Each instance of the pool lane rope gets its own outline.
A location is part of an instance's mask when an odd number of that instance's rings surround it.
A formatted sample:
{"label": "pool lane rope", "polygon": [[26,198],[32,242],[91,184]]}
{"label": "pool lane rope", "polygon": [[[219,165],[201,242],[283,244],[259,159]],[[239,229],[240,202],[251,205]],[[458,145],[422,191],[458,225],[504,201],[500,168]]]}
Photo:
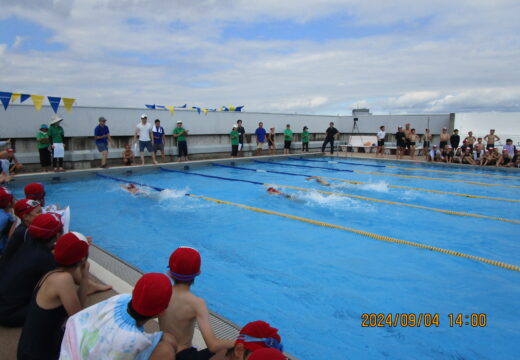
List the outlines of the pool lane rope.
{"label": "pool lane rope", "polygon": [[[470,198],[486,199],[491,200],[520,203],[520,200],[501,198],[492,197],[488,196],[476,195],[452,192],[428,189],[412,187],[395,185],[386,185],[387,187],[400,189],[420,191],[440,194],[444,194],[463,197]],[[279,174],[295,176],[311,177],[313,175],[291,173],[268,170],[264,170],[254,169],[242,167],[212,163],[213,166],[223,167],[241,170]],[[350,180],[338,178],[328,177],[319,176],[320,178],[329,180],[333,180],[352,184],[359,185],[368,184],[367,182]]]}
{"label": "pool lane rope", "polygon": [[410,178],[424,180],[446,181],[451,182],[456,182],[465,183],[469,184],[482,186],[501,187],[506,187],[520,189],[520,186],[513,185],[497,184],[484,183],[476,182],[465,180],[461,180],[438,178],[434,178],[428,177],[407,175],[397,174],[384,173],[369,171],[338,169],[327,167],[319,167],[304,165],[290,164],[279,162],[271,162],[265,161],[253,160],[254,162],[273,165],[298,167],[313,168],[329,170],[331,171],[346,172],[384,176],[390,176],[406,178]]}
{"label": "pool lane rope", "polygon": [[513,176],[490,174],[484,174],[443,170],[421,168],[411,167],[403,167],[388,165],[379,165],[359,163],[347,162],[343,161],[327,160],[323,160],[309,159],[301,157],[289,157],[288,159],[299,161],[316,162],[328,163],[333,164],[344,164],[360,166],[377,167],[397,169],[411,171],[424,171],[444,173],[450,174],[488,177],[500,178],[520,180],[520,176]]}
{"label": "pool lane rope", "polygon": [[500,221],[518,224],[520,224],[520,220],[515,220],[496,217],[485,215],[474,214],[428,207],[412,204],[386,200],[372,198],[351,194],[334,192],[284,185],[265,183],[255,181],[238,179],[191,172],[169,169],[161,167],[160,170],[166,172],[183,173],[181,174],[213,178],[223,180],[249,183],[257,185],[269,186],[286,188],[301,191],[310,192],[315,191],[319,193],[336,196],[346,197],[361,200],[393,205],[402,206],[437,212],[452,215],[479,218]]}
{"label": "pool lane rope", "polygon": [[[314,220],[292,215],[250,206],[193,194],[185,194],[188,196],[201,199],[219,204],[223,204],[237,207],[252,211],[291,219],[320,226],[342,230],[370,238],[381,241],[420,248],[450,255],[469,259],[513,271],[520,272],[520,266],[509,264],[502,262],[472,255],[419,243],[398,239],[342,226]],[[127,183],[131,183],[153,189],[157,191],[163,191],[164,189],[110,176],[97,173],[98,176],[120,182]]]}

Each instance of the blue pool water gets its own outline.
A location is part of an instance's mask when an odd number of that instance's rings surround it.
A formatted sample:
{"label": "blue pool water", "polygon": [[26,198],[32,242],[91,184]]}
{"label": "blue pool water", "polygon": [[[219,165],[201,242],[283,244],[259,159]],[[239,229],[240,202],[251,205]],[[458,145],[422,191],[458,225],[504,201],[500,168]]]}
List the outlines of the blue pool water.
{"label": "blue pool water", "polygon": [[[267,194],[265,186],[156,170],[145,174],[118,177],[167,189],[160,194],[150,189],[150,197],[131,195],[121,190],[118,182],[96,177],[46,184],[48,202],[72,206],[72,229],[92,236],[97,244],[146,272],[165,272],[170,252],[179,246],[193,246],[202,254],[202,272],[192,290],[207,301],[209,307],[240,325],[259,319],[267,321],[279,329],[287,351],[302,359],[388,358],[395,359],[483,359],[514,358],[520,349],[520,306],[520,273],[471,260],[403,245],[392,244],[344,231],[185,196],[190,193],[275,211],[400,239],[439,247],[520,266],[519,224],[479,218],[465,217],[338,196],[278,188],[297,197],[295,201]],[[303,177],[210,166],[190,168],[191,172],[208,175],[359,195],[366,197],[509,219],[520,221],[520,203],[470,198],[391,188],[386,185],[397,185],[520,200],[520,188],[486,186],[289,166],[247,162],[240,167],[340,178],[366,182],[362,186],[333,181],[333,188],[324,187]],[[397,165],[417,169],[412,171],[397,169],[292,160],[283,160],[286,164],[324,167],[473,181],[494,184],[520,186],[520,177],[515,173],[464,168],[447,170],[464,171],[464,175],[428,172],[420,169],[447,169],[428,165],[417,164]],[[439,314],[440,327],[361,327],[363,313],[422,313]],[[449,326],[449,313],[487,314],[486,327]],[[477,174],[493,174],[519,177],[515,179],[481,177]],[[390,164],[386,162],[349,160],[361,164]]]}

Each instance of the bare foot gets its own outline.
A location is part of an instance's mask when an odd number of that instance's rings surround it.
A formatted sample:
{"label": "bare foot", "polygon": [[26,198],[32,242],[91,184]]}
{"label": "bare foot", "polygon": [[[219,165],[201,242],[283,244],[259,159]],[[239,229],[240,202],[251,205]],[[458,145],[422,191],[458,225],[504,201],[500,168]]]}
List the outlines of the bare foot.
{"label": "bare foot", "polygon": [[156,165],[160,164],[156,161],[154,161],[152,162]]}
{"label": "bare foot", "polygon": [[98,292],[103,292],[112,289],[112,286],[94,282],[91,280],[89,280],[89,284],[88,288],[87,295],[91,295]]}

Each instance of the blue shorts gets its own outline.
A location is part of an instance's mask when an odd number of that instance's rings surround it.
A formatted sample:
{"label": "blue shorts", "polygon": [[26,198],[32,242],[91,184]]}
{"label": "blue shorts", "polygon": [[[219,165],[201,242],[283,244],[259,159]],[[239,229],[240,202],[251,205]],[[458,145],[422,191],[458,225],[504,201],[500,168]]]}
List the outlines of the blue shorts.
{"label": "blue shorts", "polygon": [[139,141],[139,150],[140,152],[144,152],[145,147],[150,153],[153,152],[153,149],[151,141]]}
{"label": "blue shorts", "polygon": [[96,143],[96,145],[98,149],[99,152],[103,152],[108,151],[108,145],[104,143]]}

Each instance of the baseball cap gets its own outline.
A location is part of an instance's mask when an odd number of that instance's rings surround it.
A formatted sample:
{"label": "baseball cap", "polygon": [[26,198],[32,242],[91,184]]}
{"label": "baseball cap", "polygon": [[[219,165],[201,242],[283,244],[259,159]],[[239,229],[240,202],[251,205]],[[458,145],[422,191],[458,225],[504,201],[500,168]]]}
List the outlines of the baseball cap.
{"label": "baseball cap", "polygon": [[142,114],[141,117],[141,119],[146,118],[147,118],[147,115],[146,114]]}
{"label": "baseball cap", "polygon": [[48,125],[46,124],[41,124],[40,129],[48,129]]}
{"label": "baseball cap", "polygon": [[133,309],[139,314],[146,317],[152,317],[157,315],[167,308],[172,294],[172,287],[170,281],[166,275],[158,273],[149,273],[142,276],[137,282],[132,293],[132,297],[131,304]]}
{"label": "baseball cap", "polygon": [[271,327],[267,322],[261,321],[255,321],[247,324],[242,328],[234,344],[243,343],[245,348],[253,352],[256,350],[264,348],[274,348],[283,351],[283,347],[281,343],[281,338],[278,333],[278,329]]}
{"label": "baseball cap", "polygon": [[179,120],[178,119],[177,124],[182,124],[182,122],[183,121]]}
{"label": "baseball cap", "polygon": [[57,241],[55,245],[54,252],[54,258],[56,262],[60,265],[71,265],[77,263],[88,255],[89,251],[89,246],[87,238],[83,234],[76,232],[69,232],[69,233],[62,235]]}
{"label": "baseball cap", "polygon": [[4,209],[5,208],[12,202],[13,198],[13,196],[9,190],[3,187],[0,187],[0,208]]}
{"label": "baseball cap", "polygon": [[24,191],[26,198],[36,200],[40,200],[44,198],[45,194],[44,188],[43,184],[39,183],[31,183],[26,186],[25,185]]}
{"label": "baseball cap", "polygon": [[99,117],[98,121],[107,121],[106,118],[102,117]]}
{"label": "baseball cap", "polygon": [[37,207],[42,205],[36,200],[30,199],[21,199],[16,202],[14,206],[14,211],[16,216],[21,219],[27,214],[34,210]]}
{"label": "baseball cap", "polygon": [[233,128],[237,128],[239,126],[237,124],[233,124],[232,126]]}
{"label": "baseball cap", "polygon": [[45,213],[37,216],[31,223],[28,229],[30,235],[35,238],[44,240],[48,240],[52,238],[62,230],[63,226],[60,215],[55,213]]}
{"label": "baseball cap", "polygon": [[276,349],[272,348],[262,348],[264,349],[259,349],[255,351],[249,356],[248,360],[286,360],[286,358],[283,354],[283,353]]}
{"label": "baseball cap", "polygon": [[433,147],[437,147],[437,145],[433,145]]}
{"label": "baseball cap", "polygon": [[199,252],[195,249],[188,247],[179,247],[172,253],[169,259],[169,273],[174,279],[182,281],[188,281],[192,280],[201,273],[200,269],[201,265],[201,258]]}

